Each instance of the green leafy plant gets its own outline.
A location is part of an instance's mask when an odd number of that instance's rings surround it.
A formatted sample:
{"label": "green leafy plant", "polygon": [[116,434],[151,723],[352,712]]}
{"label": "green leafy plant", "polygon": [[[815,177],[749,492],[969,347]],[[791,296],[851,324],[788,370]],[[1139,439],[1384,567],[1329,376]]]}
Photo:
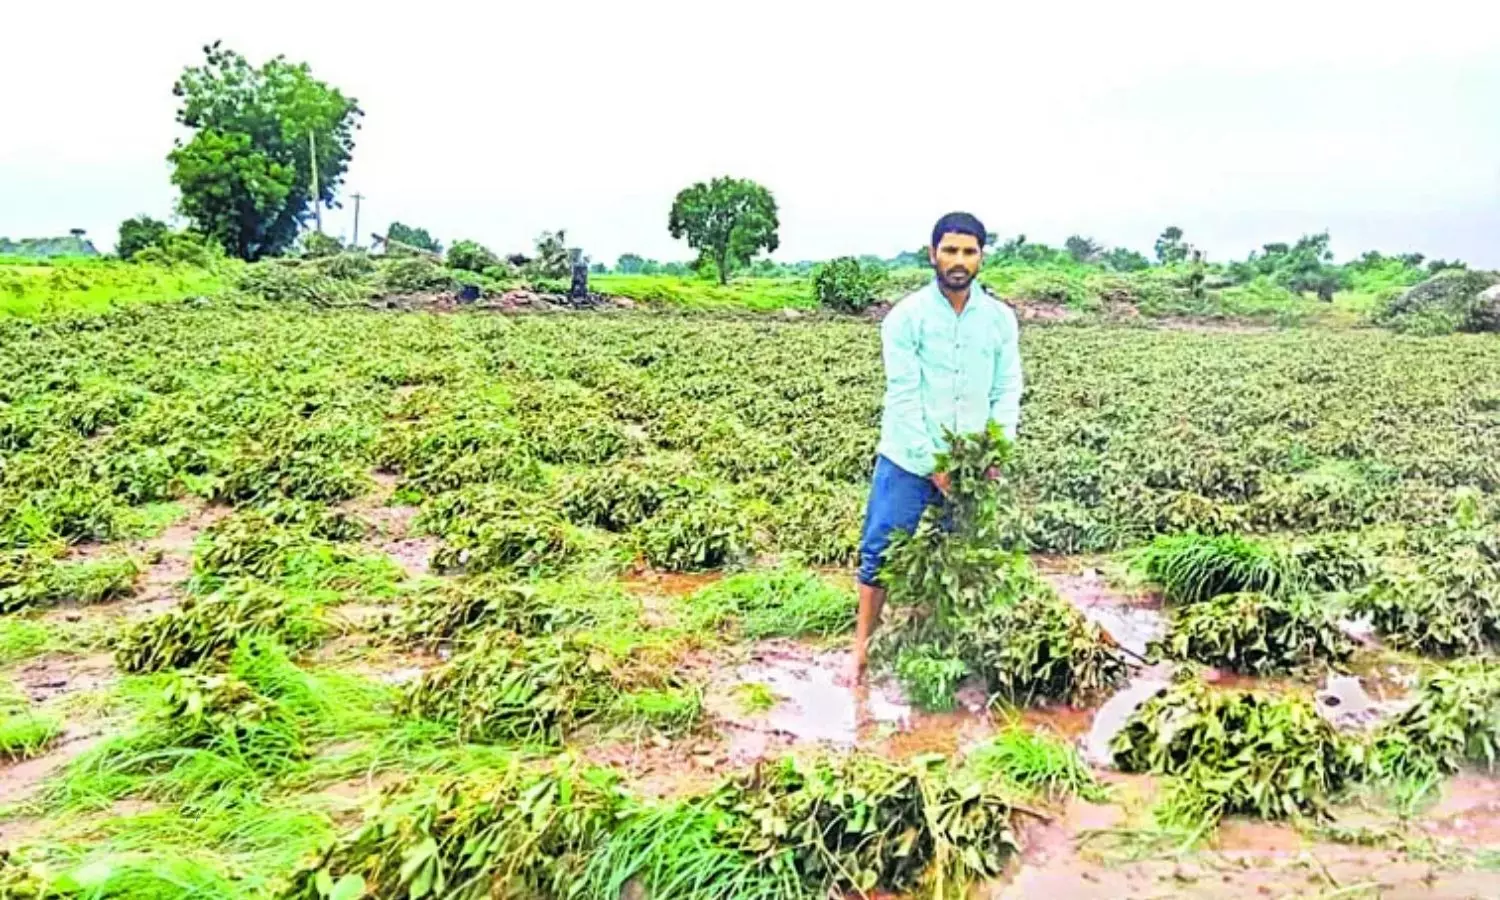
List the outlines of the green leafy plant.
{"label": "green leafy plant", "polygon": [[140,568],[131,557],[85,561],[65,561],[50,558],[47,554],[33,551],[0,551],[0,613],[10,613],[29,608],[53,606],[64,603],[87,606],[133,595]]}
{"label": "green leafy plant", "polygon": [[874,302],[885,282],[885,270],[875,266],[865,266],[855,257],[842,257],[816,267],[812,275],[812,288],[819,305],[847,313],[860,313]]}
{"label": "green leafy plant", "polygon": [[1243,814],[1275,819],[1325,815],[1330,804],[1362,775],[1360,756],[1318,713],[1308,698],[1256,692],[1210,690],[1191,670],[1179,675],[1171,687],[1138,708],[1110,744],[1115,760],[1125,771],[1175,776],[1196,792],[1197,808],[1208,821],[1225,814]]}
{"label": "green leafy plant", "polygon": [[674,677],[654,667],[612,658],[606,651],[575,638],[563,636],[522,639],[503,631],[482,634],[472,646],[415,682],[402,699],[402,711],[454,727],[462,741],[559,743],[568,735],[621,709],[619,693],[632,687],[666,689],[678,686]]}
{"label": "green leafy plant", "polygon": [[301,595],[290,595],[249,582],[235,581],[208,596],[189,596],[178,608],[143,621],[124,632],[118,640],[115,652],[116,663],[126,672],[151,672],[181,668],[226,658],[239,641],[250,636],[271,636],[294,650],[306,649],[318,644],[333,631],[313,602]]}
{"label": "green leafy plant", "polygon": [[1465,764],[1478,764],[1492,771],[1500,754],[1500,665],[1487,658],[1461,660],[1425,675],[1417,690],[1415,703],[1375,732],[1369,754],[1369,765],[1373,776],[1395,780],[1405,779],[1430,782],[1440,776],[1457,771]]}
{"label": "green leafy plant", "polygon": [[1291,671],[1317,665],[1336,666],[1347,660],[1355,650],[1354,642],[1337,623],[1337,609],[1330,609],[1325,601],[1306,595],[1275,597],[1257,592],[1221,595],[1174,611],[1167,636],[1152,648],[1155,653],[1242,673],[1261,675]]}
{"label": "green leafy plant", "polygon": [[937,711],[950,711],[956,706],[956,692],[959,684],[969,673],[969,665],[962,659],[944,655],[933,648],[910,646],[899,651],[894,664],[894,671],[911,701],[924,710]]}
{"label": "green leafy plant", "polygon": [[1429,654],[1448,656],[1482,652],[1500,637],[1500,536],[1484,528],[1443,529],[1436,537],[1420,540],[1414,550],[1421,555],[1412,566],[1388,565],[1354,596],[1353,610],[1367,614],[1381,635],[1394,646]]}

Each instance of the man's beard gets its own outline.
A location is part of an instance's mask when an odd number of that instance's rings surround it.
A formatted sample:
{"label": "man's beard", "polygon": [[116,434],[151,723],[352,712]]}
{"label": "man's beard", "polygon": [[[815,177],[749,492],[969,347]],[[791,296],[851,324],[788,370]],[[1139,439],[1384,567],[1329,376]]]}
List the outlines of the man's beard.
{"label": "man's beard", "polygon": [[956,290],[961,290],[967,288],[973,280],[973,276],[968,270],[955,267],[942,274],[941,279],[946,287]]}

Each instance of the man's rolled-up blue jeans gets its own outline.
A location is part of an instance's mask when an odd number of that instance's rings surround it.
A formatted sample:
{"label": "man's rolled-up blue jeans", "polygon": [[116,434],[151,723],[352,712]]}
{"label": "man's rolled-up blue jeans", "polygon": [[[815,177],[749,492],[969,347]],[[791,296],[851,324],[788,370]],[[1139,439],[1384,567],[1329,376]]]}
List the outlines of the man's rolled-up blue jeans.
{"label": "man's rolled-up blue jeans", "polygon": [[857,577],[860,584],[875,587],[884,587],[879,581],[879,570],[892,533],[896,531],[913,532],[927,507],[944,502],[941,493],[929,477],[916,475],[903,469],[882,455],[877,455],[859,549],[859,566]]}

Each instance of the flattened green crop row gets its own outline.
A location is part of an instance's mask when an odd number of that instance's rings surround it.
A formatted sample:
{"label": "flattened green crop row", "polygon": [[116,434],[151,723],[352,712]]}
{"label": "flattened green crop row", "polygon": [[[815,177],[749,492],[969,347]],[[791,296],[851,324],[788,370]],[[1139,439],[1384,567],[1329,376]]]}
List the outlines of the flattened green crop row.
{"label": "flattened green crop row", "polygon": [[[671,569],[716,568],[766,551],[796,550],[815,563],[845,563],[854,549],[876,432],[881,388],[877,335],[869,324],[744,322],[638,316],[501,318],[258,311],[142,309],[90,322],[49,325],[6,324],[0,336],[0,548],[45,548],[54,542],[115,538],[132,532],[140,507],[192,492],[240,504],[282,498],[331,502],[364,493],[373,466],[398,472],[406,498],[426,501],[424,525],[448,540],[440,566],[560,569],[603,550]],[[1009,531],[1031,549],[1062,552],[1124,548],[1165,532],[1339,531],[1371,523],[1436,523],[1449,513],[1455,488],[1500,491],[1500,343],[1481,337],[1415,341],[1373,333],[1308,331],[1231,335],[1083,327],[1033,327],[1024,336],[1028,384]]]}

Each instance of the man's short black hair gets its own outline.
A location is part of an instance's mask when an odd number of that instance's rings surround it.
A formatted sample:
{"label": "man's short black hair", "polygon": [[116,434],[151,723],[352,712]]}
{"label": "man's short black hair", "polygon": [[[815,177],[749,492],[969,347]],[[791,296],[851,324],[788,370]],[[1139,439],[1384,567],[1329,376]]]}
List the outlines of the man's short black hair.
{"label": "man's short black hair", "polygon": [[949,234],[960,234],[972,236],[977,240],[981,248],[986,244],[986,233],[984,225],[978,218],[971,214],[963,212],[952,212],[939,219],[933,229],[931,246],[935,248],[939,245],[943,236]]}

